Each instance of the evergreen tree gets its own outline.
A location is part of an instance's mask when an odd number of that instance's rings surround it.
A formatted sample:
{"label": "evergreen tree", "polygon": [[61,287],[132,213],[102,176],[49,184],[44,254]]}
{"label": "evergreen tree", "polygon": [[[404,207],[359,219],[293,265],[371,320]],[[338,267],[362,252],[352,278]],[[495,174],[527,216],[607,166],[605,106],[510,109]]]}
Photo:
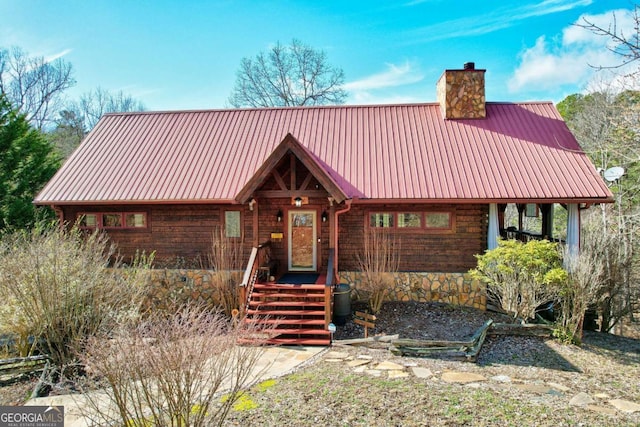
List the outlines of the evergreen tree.
{"label": "evergreen tree", "polygon": [[39,214],[32,202],[36,194],[58,169],[60,162],[52,147],[38,130],[32,128],[25,116],[12,107],[4,94],[0,93],[0,230],[27,228],[33,225]]}

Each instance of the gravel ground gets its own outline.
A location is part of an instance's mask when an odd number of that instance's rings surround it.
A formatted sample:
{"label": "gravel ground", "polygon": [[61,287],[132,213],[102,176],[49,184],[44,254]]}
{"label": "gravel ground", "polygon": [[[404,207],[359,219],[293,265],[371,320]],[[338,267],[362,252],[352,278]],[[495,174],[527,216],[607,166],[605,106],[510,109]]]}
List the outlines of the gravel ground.
{"label": "gravel ground", "polygon": [[[328,356],[305,368],[266,386],[252,388],[246,397],[253,405],[236,408],[225,425],[242,426],[493,426],[640,426],[640,412],[626,413],[612,408],[610,400],[621,399],[640,404],[640,340],[586,332],[583,347],[563,345],[553,340],[531,337],[488,337],[480,353],[477,363],[393,356],[388,350],[334,344],[332,350],[349,354],[343,363],[327,361]],[[399,334],[404,338],[429,339],[468,339],[488,318],[505,321],[494,313],[454,308],[444,305],[412,303],[386,303],[379,316],[374,334]],[[427,369],[434,374],[426,379],[411,375],[405,378],[391,379],[384,375],[376,377],[347,366],[347,359],[371,358],[371,366],[384,360],[402,365]],[[442,380],[442,374],[452,371],[481,374],[487,380],[468,384],[452,384]],[[362,329],[349,323],[336,332],[335,339],[362,337]],[[591,404],[578,406],[569,402],[584,394],[591,400]]]}

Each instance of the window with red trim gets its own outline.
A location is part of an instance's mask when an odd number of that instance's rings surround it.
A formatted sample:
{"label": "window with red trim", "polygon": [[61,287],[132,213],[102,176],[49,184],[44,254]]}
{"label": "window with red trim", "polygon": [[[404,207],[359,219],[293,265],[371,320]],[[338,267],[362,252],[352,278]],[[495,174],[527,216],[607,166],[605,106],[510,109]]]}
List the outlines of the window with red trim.
{"label": "window with red trim", "polygon": [[406,212],[371,212],[368,214],[369,222],[369,227],[376,228],[394,228],[398,230],[408,230],[443,231],[448,231],[453,229],[453,213],[450,211],[441,211],[413,212],[410,211]]}
{"label": "window with red trim", "polygon": [[147,228],[147,214],[142,212],[84,212],[78,214],[78,226],[81,228],[93,229],[98,228],[112,229]]}

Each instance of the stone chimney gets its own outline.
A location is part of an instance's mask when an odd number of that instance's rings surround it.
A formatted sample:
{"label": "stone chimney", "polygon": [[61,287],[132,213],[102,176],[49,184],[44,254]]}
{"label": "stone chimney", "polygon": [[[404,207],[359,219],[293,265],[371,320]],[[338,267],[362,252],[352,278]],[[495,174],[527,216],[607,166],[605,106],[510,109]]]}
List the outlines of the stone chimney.
{"label": "stone chimney", "polygon": [[484,75],[486,70],[476,70],[474,62],[469,62],[464,64],[463,70],[445,70],[437,83],[436,92],[438,100],[444,119],[481,119],[486,117],[485,100],[485,82]]}

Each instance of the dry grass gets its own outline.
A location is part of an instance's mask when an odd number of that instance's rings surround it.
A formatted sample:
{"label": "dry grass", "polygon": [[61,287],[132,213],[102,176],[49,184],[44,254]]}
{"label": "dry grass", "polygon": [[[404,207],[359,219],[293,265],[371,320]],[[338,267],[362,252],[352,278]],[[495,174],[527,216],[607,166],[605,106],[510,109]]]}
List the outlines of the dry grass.
{"label": "dry grass", "polygon": [[[640,383],[634,379],[640,378],[640,341],[601,333],[586,333],[582,347],[562,344],[553,340],[528,337],[490,337],[481,351],[478,364],[430,359],[394,357],[387,351],[344,346],[334,349],[349,352],[353,358],[364,354],[378,361],[387,360],[401,364],[409,364],[428,368],[435,375],[427,380],[411,377],[399,379],[376,378],[364,373],[358,373],[344,363],[319,362],[293,374],[277,380],[273,386],[265,390],[255,388],[247,391],[247,397],[253,404],[251,408],[237,408],[231,411],[227,426],[260,426],[264,425],[295,426],[307,425],[330,426],[570,426],[635,426],[640,425],[640,413],[609,415],[569,404],[570,399],[581,391],[594,397],[596,406],[612,408],[607,402],[612,399],[623,399],[640,403]],[[466,371],[482,374],[488,380],[471,386],[445,383],[440,375],[447,371]],[[523,390],[524,385],[550,388],[550,383],[564,385],[568,390],[545,393]],[[423,328],[459,329],[456,322],[422,324]],[[455,321],[474,320],[470,309],[463,313],[453,309],[452,314]],[[503,383],[490,378],[504,374],[511,379],[511,383]],[[440,332],[430,331],[431,335],[442,336]],[[390,324],[385,333],[393,333]]]}

